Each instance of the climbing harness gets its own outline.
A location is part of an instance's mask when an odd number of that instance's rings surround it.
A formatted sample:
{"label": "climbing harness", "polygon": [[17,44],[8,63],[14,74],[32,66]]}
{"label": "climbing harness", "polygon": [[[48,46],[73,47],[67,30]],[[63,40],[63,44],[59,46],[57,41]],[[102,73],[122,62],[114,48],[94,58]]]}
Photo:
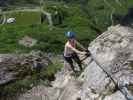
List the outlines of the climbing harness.
{"label": "climbing harness", "polygon": [[133,100],[133,96],[129,93],[126,87],[119,87],[118,83],[116,82],[115,81],[113,78],[102,66],[91,53],[88,49],[86,52],[86,57],[85,58],[81,60],[81,62],[88,58],[88,57],[92,57],[91,58],[100,68],[100,70],[101,68],[103,72],[111,79],[115,86],[115,90],[118,90],[125,96],[126,100]]}

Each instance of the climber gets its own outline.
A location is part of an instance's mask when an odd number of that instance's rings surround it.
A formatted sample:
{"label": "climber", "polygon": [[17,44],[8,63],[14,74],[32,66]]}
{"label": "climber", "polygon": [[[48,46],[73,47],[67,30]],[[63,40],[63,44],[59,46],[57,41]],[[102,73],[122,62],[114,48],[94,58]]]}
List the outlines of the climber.
{"label": "climber", "polygon": [[[78,54],[84,55],[87,53],[85,52],[84,51],[87,49],[85,48],[77,41],[75,37],[75,33],[73,32],[66,32],[65,34],[68,39],[68,40],[65,45],[64,50],[64,55],[63,53],[64,58],[69,64],[73,71],[74,72],[76,72],[73,64],[73,60],[77,63],[81,71],[83,70],[81,62],[79,58]],[[85,50],[83,51],[79,51],[81,50],[76,49],[77,44],[79,46],[80,46],[81,49]]]}

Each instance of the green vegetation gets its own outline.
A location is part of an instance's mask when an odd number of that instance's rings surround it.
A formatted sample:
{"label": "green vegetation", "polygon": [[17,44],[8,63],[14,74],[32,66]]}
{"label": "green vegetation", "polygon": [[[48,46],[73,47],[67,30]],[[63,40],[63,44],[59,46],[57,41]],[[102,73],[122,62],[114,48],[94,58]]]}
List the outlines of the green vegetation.
{"label": "green vegetation", "polygon": [[34,6],[32,5],[36,6],[34,5],[39,5],[39,0],[1,0],[0,2],[0,6],[7,7],[16,5],[14,6]]}
{"label": "green vegetation", "polygon": [[17,20],[16,21],[15,25],[18,26],[20,26],[24,25],[22,26],[33,24],[40,24],[40,12],[26,12],[22,11],[24,12],[18,12],[10,13],[6,15],[8,18],[13,17]]}
{"label": "green vegetation", "polygon": [[[133,2],[130,0],[128,2],[120,1],[120,2],[122,6],[121,6],[117,3],[114,1],[107,1],[107,3],[102,0],[90,0],[85,2],[87,3],[74,3],[76,2],[71,3],[69,2],[68,4],[61,2],[53,2],[52,0],[49,2],[45,2],[44,10],[53,13],[57,10],[60,14],[61,13],[64,18],[63,19],[63,23],[59,25],[56,25],[53,30],[49,30],[48,24],[45,20],[44,24],[40,24],[40,12],[21,12],[9,14],[6,16],[10,17],[14,17],[16,18],[16,22],[15,24],[7,25],[0,26],[0,41],[1,45],[0,52],[13,52],[17,50],[28,51],[32,49],[37,49],[48,52],[55,52],[57,53],[62,52],[65,41],[64,32],[69,30],[74,31],[77,33],[77,37],[79,41],[81,41],[84,45],[88,45],[90,41],[97,37],[96,36],[100,34],[107,29],[107,27],[111,25],[111,21],[110,16],[111,12],[115,9],[114,13],[119,14],[126,14],[128,9],[128,7],[132,6]],[[31,48],[27,48],[19,45],[17,41],[26,35],[30,36],[38,40],[38,44]],[[56,18],[55,21],[57,20]]]}
{"label": "green vegetation", "polygon": [[133,62],[131,60],[130,65],[131,69],[133,69]]}
{"label": "green vegetation", "polygon": [[[55,1],[49,1],[49,2],[46,0],[44,4],[44,10],[49,11],[47,12],[55,13],[55,11],[58,11],[63,18],[63,22],[54,26],[53,30],[49,30],[49,27],[47,21],[45,20],[44,24],[40,24],[40,12],[21,12],[9,14],[6,16],[10,17],[14,17],[16,18],[16,22],[15,24],[5,25],[1,25],[0,28],[0,52],[13,52],[17,50],[21,50],[24,52],[30,51],[32,49],[38,49],[47,52],[51,52],[60,53],[63,51],[63,47],[65,42],[64,32],[69,31],[73,31],[77,33],[77,39],[83,43],[84,45],[88,46],[89,43],[100,34],[108,28],[106,27],[111,26],[112,22],[110,17],[113,10],[114,10],[114,14],[119,14],[123,15],[127,13],[129,6],[130,8],[133,4],[132,0],[128,0],[128,2],[120,0],[120,4],[114,0],[110,1],[106,0],[108,2],[104,2],[104,0],[87,0],[84,2],[72,2],[68,0],[69,2],[67,3]],[[27,48],[22,46],[18,44],[18,40],[19,40],[26,35],[30,36],[38,40],[38,44],[31,48]],[[54,23],[56,23],[58,19],[53,19]]]}
{"label": "green vegetation", "polygon": [[[2,52],[13,52],[17,50],[21,50],[21,51],[25,52],[35,49],[37,49],[48,52],[48,51],[51,52],[55,52],[60,51],[61,47],[63,47],[64,37],[63,39],[64,32],[63,30],[56,28],[54,29],[54,33],[53,31],[49,31],[49,29],[46,25],[46,27],[42,25],[38,25],[35,27],[25,25],[27,26],[17,26],[7,25],[5,26],[1,26],[1,30],[0,30],[1,32],[0,37],[1,35],[0,41],[1,45],[0,46],[1,47],[0,50]],[[38,40],[37,46],[36,44],[35,46],[31,48],[27,48],[18,44],[18,42],[21,38],[25,36],[26,35],[30,36]],[[59,44],[61,46],[58,48]]]}

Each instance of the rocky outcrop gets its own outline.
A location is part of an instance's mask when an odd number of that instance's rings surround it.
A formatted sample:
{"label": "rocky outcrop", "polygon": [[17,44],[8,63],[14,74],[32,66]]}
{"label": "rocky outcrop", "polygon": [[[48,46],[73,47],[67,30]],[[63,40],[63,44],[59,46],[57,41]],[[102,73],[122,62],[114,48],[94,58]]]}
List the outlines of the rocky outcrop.
{"label": "rocky outcrop", "polygon": [[32,52],[25,54],[0,54],[0,85],[2,85],[7,83],[16,79],[20,79],[28,75],[30,75],[34,67],[35,61],[36,59],[40,59],[41,61],[42,66],[44,67],[51,63],[52,63],[49,58],[42,53],[43,52],[36,51],[32,51]]}
{"label": "rocky outcrop", "polygon": [[[96,98],[103,98],[103,100],[114,100],[113,97],[116,100],[126,100],[123,95],[119,90],[113,91],[115,88],[114,84],[113,83],[111,79],[110,81],[110,77],[107,77],[107,76],[99,66],[98,63],[112,76],[115,81],[120,87],[124,87],[127,85],[132,85],[133,83],[133,72],[132,68],[131,63],[133,59],[133,35],[133,29],[127,27],[123,27],[118,25],[119,26],[113,26],[107,29],[109,30],[105,32],[91,43],[89,47],[89,49],[91,52],[93,56],[94,60],[89,64],[88,65],[83,74],[81,74],[85,77],[82,80],[84,81],[83,88],[83,94],[88,94],[81,97],[83,98],[81,99],[85,100],[88,98],[91,100],[92,98],[92,100]],[[94,96],[93,98],[93,95],[96,95],[96,97]],[[89,95],[89,97],[86,96]]]}
{"label": "rocky outcrop", "polygon": [[20,41],[19,39],[19,44],[25,46],[26,47],[30,47],[34,46],[37,42],[37,40],[32,38],[28,36],[24,36]]}
{"label": "rocky outcrop", "polygon": [[[56,79],[52,84],[53,86],[51,92],[54,91],[55,94],[48,94],[49,93],[48,91],[47,96],[51,99],[44,98],[40,99],[37,100],[127,100],[127,98],[129,98],[128,100],[133,100],[132,95],[133,91],[130,91],[133,89],[129,88],[129,87],[133,85],[133,69],[132,71],[133,65],[133,29],[130,28],[117,25],[118,26],[112,26],[105,32],[93,41],[90,45],[88,49],[91,51],[92,56],[85,59],[83,63],[87,65],[84,71],[79,78],[75,79],[72,75],[71,77],[71,71],[67,70],[62,71],[57,73],[56,78]],[[117,88],[116,87],[112,80],[108,76],[100,67],[104,68],[109,74],[113,79],[118,86],[120,87],[121,91]],[[21,97],[22,98],[18,100],[26,100],[25,98]],[[30,98],[32,98],[34,94],[32,92],[32,95],[30,95]],[[44,95],[46,93],[44,92],[40,92]],[[47,88],[47,91],[51,90]],[[35,94],[38,91],[34,91]],[[26,97],[26,94],[22,95]],[[30,91],[34,90],[34,88],[31,90]],[[122,94],[125,93],[124,95]]]}

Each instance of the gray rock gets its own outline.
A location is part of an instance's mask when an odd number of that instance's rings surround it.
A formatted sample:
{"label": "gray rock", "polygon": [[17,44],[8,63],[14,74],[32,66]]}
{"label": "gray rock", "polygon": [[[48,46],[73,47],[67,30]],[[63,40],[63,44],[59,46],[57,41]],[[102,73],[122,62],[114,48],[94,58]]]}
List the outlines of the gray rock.
{"label": "gray rock", "polygon": [[2,85],[14,80],[20,78],[19,76],[24,75],[29,75],[30,73],[33,69],[35,62],[36,64],[35,60],[37,59],[40,59],[41,61],[42,66],[44,67],[51,63],[52,63],[50,59],[47,57],[43,55],[43,53],[36,51],[32,51],[32,52],[25,54],[0,54],[0,85]]}
{"label": "gray rock", "polygon": [[19,39],[19,44],[27,47],[31,47],[34,46],[37,42],[37,40],[32,38],[28,36],[23,37],[20,41]]}
{"label": "gray rock", "polygon": [[59,90],[54,88],[48,87],[46,87],[41,85],[33,88],[31,88],[33,89],[29,91],[23,95],[20,96],[19,100],[56,100],[57,97],[58,99],[59,91]]}
{"label": "gray rock", "polygon": [[119,92],[117,92],[113,94],[104,98],[104,100],[125,100],[124,96]]}
{"label": "gray rock", "polygon": [[[104,33],[96,39],[91,43],[89,48],[88,48],[91,52],[93,56],[94,56],[96,61],[98,61],[101,66],[110,74],[118,85],[123,86],[126,84],[133,84],[133,70],[131,69],[130,62],[128,59],[133,59],[132,57],[133,51],[132,52],[133,46],[132,40],[133,38],[133,30],[128,28],[129,27],[116,26],[112,26]],[[115,100],[123,100],[125,99],[118,99],[121,98],[119,95],[112,92],[112,91],[115,87],[111,80],[110,79],[100,68],[95,61],[92,61],[85,70],[84,73],[84,85],[83,83],[84,90],[82,91],[88,91],[85,89],[91,88],[92,90],[96,92],[92,94],[99,94],[106,97],[106,94],[110,99],[106,99],[106,98],[103,100],[114,100],[113,98],[115,98]],[[110,94],[110,91],[112,95],[110,96],[107,95]],[[87,92],[90,93],[90,91]]]}

